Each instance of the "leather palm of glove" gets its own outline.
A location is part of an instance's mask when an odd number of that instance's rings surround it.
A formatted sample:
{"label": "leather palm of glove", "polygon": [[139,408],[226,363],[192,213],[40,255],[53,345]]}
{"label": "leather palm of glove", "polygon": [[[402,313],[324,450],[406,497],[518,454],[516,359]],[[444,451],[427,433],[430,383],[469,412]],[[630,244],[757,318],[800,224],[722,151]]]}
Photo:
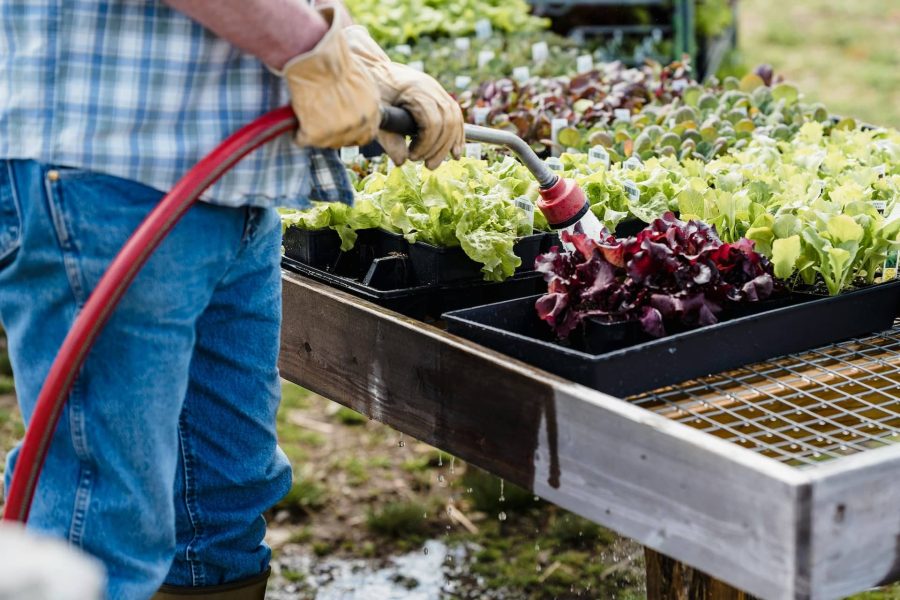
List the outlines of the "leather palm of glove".
{"label": "leather palm of glove", "polygon": [[320,12],[330,26],[326,34],[313,49],[290,60],[278,74],[283,76],[290,90],[292,106],[300,122],[300,127],[296,140],[298,145],[331,148],[365,145],[376,137],[380,122],[380,90],[366,66],[351,54],[344,33],[343,12],[323,7]]}
{"label": "leather palm of glove", "polygon": [[356,25],[345,28],[344,32],[351,52],[366,68],[374,79],[380,92],[382,104],[402,107],[410,112],[418,127],[418,132],[408,149],[403,136],[383,131],[378,133],[377,138],[387,154],[398,165],[402,164],[407,157],[413,160],[424,160],[427,168],[436,169],[449,154],[458,159],[464,147],[464,122],[462,112],[457,102],[430,76],[401,64],[392,62],[384,51],[369,35],[365,28]]}

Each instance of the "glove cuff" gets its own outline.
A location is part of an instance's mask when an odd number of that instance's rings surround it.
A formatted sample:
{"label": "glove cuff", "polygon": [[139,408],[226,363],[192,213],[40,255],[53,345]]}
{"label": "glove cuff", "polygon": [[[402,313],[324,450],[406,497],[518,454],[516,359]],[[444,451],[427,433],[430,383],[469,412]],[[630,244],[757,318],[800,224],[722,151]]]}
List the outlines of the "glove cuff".
{"label": "glove cuff", "polygon": [[308,73],[308,77],[317,79],[342,74],[350,58],[349,49],[342,33],[345,25],[342,11],[338,11],[328,5],[317,10],[329,25],[329,29],[314,48],[289,60],[280,71],[267,65],[268,69],[277,76],[284,77],[289,73],[301,70]]}

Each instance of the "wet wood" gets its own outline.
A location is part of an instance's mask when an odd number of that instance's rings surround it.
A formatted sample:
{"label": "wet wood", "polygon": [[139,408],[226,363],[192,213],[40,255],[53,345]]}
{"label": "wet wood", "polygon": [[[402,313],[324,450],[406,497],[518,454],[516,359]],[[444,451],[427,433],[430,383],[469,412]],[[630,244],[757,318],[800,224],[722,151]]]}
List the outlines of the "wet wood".
{"label": "wet wood", "polygon": [[549,501],[625,535],[662,554],[691,565],[715,579],[697,578],[696,593],[718,593],[714,598],[741,598],[720,581],[765,599],[837,599],[900,575],[900,450],[900,444],[807,469],[793,468],[645,409],[554,376],[431,327],[304,278],[285,273],[281,368],[283,377],[525,487]]}
{"label": "wet wood", "polygon": [[702,572],[645,547],[645,558],[647,581],[647,600],[757,600],[753,596],[730,586]]}

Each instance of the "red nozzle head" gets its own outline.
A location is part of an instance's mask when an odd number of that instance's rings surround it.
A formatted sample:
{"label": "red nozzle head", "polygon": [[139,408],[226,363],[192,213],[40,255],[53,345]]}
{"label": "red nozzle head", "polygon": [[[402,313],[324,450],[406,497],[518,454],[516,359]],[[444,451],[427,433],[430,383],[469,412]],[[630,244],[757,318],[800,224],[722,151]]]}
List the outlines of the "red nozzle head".
{"label": "red nozzle head", "polygon": [[541,198],[537,201],[537,205],[551,226],[558,229],[569,226],[580,219],[589,207],[586,197],[582,189],[571,179],[560,178],[550,188],[540,190]]}

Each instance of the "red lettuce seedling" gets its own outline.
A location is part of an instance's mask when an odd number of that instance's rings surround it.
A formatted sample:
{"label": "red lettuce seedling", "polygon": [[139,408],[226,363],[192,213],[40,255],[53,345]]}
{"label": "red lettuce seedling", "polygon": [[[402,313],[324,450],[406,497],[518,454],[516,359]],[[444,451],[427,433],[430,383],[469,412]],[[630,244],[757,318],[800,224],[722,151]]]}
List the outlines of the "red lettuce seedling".
{"label": "red lettuce seedling", "polygon": [[583,235],[563,233],[563,240],[573,245],[576,251],[569,253],[555,247],[537,259],[536,268],[548,284],[548,291],[536,303],[537,315],[551,326],[560,338],[565,338],[586,319],[597,318],[605,322],[640,321],[643,331],[655,337],[666,336],[666,325],[682,328],[689,328],[716,323],[723,310],[732,305],[763,300],[771,295],[774,285],[771,265],[767,259],[753,250],[753,242],[745,239],[733,244],[722,243],[712,227],[700,221],[681,221],[668,212],[633,237],[619,240],[607,232],[601,240],[593,240]]}

